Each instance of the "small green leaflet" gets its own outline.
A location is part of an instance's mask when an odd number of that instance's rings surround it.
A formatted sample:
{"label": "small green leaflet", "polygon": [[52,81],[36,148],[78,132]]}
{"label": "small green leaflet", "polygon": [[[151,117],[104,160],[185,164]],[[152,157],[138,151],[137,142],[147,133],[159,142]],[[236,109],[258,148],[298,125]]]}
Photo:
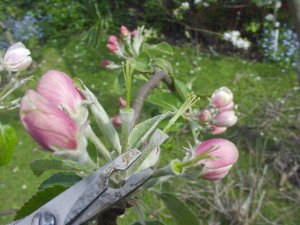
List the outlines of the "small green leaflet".
{"label": "small green leaflet", "polygon": [[168,92],[163,92],[159,91],[161,92],[156,92],[147,97],[147,101],[164,109],[171,111],[173,111],[179,108],[183,103],[175,94]]}
{"label": "small green leaflet", "polygon": [[59,185],[63,186],[67,188],[73,185],[81,180],[83,178],[78,175],[74,173],[62,173],[60,172],[49,177],[49,178],[42,182],[39,188],[41,190],[43,190],[51,187],[55,185]]}
{"label": "small green leaflet", "polygon": [[174,220],[177,225],[199,225],[199,221],[197,217],[194,213],[189,207],[189,206],[179,199],[173,194],[169,193],[159,193],[158,195],[164,203],[165,204]]}
{"label": "small green leaflet", "polygon": [[176,90],[180,96],[183,101],[185,101],[187,97],[191,94],[192,91],[186,86],[186,84],[177,79],[174,79],[175,87]]}
{"label": "small green leaflet", "polygon": [[173,56],[174,52],[173,53],[173,49],[168,43],[164,42],[163,42],[156,45],[143,44],[142,49],[143,51],[148,52],[151,56],[154,55],[154,56],[158,54],[164,54],[169,56]]}
{"label": "small green leaflet", "polygon": [[17,137],[14,128],[8,125],[1,125],[0,123],[0,166],[2,166],[8,164],[12,157],[13,151],[17,143]]}
{"label": "small green leaflet", "polygon": [[33,171],[34,175],[38,176],[42,175],[45,171],[51,170],[55,170],[73,172],[82,172],[88,175],[93,172],[93,168],[89,167],[85,165],[81,164],[68,160],[47,159],[46,159],[41,159],[31,162],[31,170]]}
{"label": "small green leaflet", "polygon": [[65,190],[66,190],[66,187],[60,185],[56,185],[46,189],[39,191],[34,195],[18,210],[14,219],[17,220],[18,220],[30,214],[55,197],[61,193]]}
{"label": "small green leaflet", "polygon": [[144,72],[151,72],[151,70],[150,65],[151,59],[150,55],[146,52],[143,52],[139,54],[132,63],[133,63],[134,69],[138,71],[143,73]]}
{"label": "small green leaflet", "polygon": [[129,136],[128,141],[127,149],[132,149],[136,148],[138,149],[142,143],[144,143],[149,136],[157,127],[161,121],[173,115],[173,113],[169,112],[168,113],[162,114],[146,120],[141,123],[137,124],[132,131]]}

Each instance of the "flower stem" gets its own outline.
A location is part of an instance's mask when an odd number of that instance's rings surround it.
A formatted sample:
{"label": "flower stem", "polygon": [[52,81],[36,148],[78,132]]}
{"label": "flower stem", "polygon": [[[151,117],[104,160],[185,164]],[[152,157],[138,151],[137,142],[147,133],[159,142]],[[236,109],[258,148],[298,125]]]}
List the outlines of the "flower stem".
{"label": "flower stem", "polygon": [[112,159],[110,154],[108,150],[105,146],[97,136],[94,132],[90,126],[89,124],[85,132],[87,137],[95,146],[99,152],[105,159],[107,161],[111,161]]}
{"label": "flower stem", "polygon": [[131,66],[129,61],[126,61],[125,64],[122,65],[125,82],[127,94],[126,92],[126,111],[130,111],[131,95],[132,76],[133,71],[133,67]]}

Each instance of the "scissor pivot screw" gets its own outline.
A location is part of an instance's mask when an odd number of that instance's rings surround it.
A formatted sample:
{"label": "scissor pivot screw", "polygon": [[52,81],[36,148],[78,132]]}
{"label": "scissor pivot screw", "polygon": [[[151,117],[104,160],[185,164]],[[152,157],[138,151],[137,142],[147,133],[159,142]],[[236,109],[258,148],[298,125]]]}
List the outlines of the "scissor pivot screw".
{"label": "scissor pivot screw", "polygon": [[55,225],[56,223],[56,222],[55,218],[53,214],[47,211],[40,213],[38,213],[34,216],[32,221],[32,225]]}

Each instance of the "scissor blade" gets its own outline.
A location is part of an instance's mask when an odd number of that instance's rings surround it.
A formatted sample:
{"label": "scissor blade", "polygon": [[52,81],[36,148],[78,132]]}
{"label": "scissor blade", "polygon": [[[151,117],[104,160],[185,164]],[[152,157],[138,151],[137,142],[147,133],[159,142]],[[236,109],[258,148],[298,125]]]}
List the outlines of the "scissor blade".
{"label": "scissor blade", "polygon": [[89,220],[95,216],[100,213],[102,213],[108,209],[113,205],[118,202],[123,200],[143,184],[150,178],[153,173],[153,170],[149,168],[136,174],[131,176],[127,181],[124,186],[118,189],[115,189],[108,187],[106,191],[100,196],[91,204],[89,205],[87,209],[80,214],[71,224],[74,225],[79,225]]}
{"label": "scissor blade", "polygon": [[106,165],[104,170],[91,184],[89,188],[84,191],[82,195],[78,198],[74,205],[69,212],[66,218],[64,223],[67,224],[71,221],[79,214],[84,210],[99,196],[107,189],[109,178],[112,172],[118,170],[126,170],[141,154],[140,150],[135,149],[130,151],[129,151],[121,155],[111,162],[110,163]]}

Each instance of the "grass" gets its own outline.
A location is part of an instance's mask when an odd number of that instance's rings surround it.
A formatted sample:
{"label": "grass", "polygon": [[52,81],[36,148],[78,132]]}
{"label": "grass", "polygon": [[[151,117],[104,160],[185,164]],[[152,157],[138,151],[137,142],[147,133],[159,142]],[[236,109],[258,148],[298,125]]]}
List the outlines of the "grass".
{"label": "grass", "polygon": [[[292,71],[282,74],[277,66],[265,63],[246,61],[239,58],[219,55],[215,56],[195,52],[195,50],[188,47],[177,47],[172,62],[174,66],[174,75],[183,81],[190,82],[196,94],[202,96],[204,106],[207,102],[204,96],[210,96],[215,89],[225,85],[234,91],[235,99],[239,106],[238,110],[240,114],[239,126],[247,125],[252,123],[260,106],[262,100],[274,101],[296,85],[296,73]],[[54,40],[38,50],[35,58],[39,61],[35,75],[35,80],[15,94],[22,95],[28,87],[34,88],[37,78],[51,68],[61,70],[72,76],[80,77],[95,93],[110,115],[116,114],[118,110],[117,100],[119,96],[114,92],[112,84],[118,73],[104,70],[99,67],[100,60],[105,57],[104,50],[87,49],[75,39],[60,47]],[[48,153],[42,152],[26,133],[19,122],[17,110],[10,112],[1,112],[1,123],[10,124],[15,127],[19,138],[19,142],[15,150],[13,158],[9,165],[0,168],[0,213],[10,209],[17,209],[37,191],[39,184],[52,173],[50,172],[37,179],[32,173],[29,165],[32,160],[44,157]],[[264,154],[261,150],[270,151],[270,149],[264,149],[263,137],[254,138],[254,143],[250,142],[247,132],[242,132],[237,128],[233,128],[224,137],[234,141],[238,144],[240,152],[240,160],[233,170],[240,170],[246,173],[250,167],[262,165],[255,159]],[[270,182],[266,188],[269,201],[263,211],[270,218],[275,218],[283,206],[291,205],[285,200],[276,199],[279,191],[276,186],[272,186],[274,182]],[[162,162],[167,163],[170,158],[179,157],[183,154],[179,145],[175,143],[175,137],[165,145],[162,154]],[[146,193],[144,197],[149,207],[154,213],[150,217],[157,215],[158,209],[162,209],[166,212],[165,208],[160,202],[156,201],[150,193]],[[130,209],[118,220],[120,224],[130,224],[137,219],[134,209]],[[11,214],[6,216],[0,216],[0,224],[6,224],[14,218]],[[296,215],[292,213],[285,224],[297,224]],[[245,142],[249,142],[253,147],[254,153],[250,151]],[[169,217],[162,213],[169,225],[173,223]],[[274,173],[270,170],[270,176],[275,177]],[[183,145],[187,144],[182,140]],[[180,186],[184,186],[181,181]]]}

